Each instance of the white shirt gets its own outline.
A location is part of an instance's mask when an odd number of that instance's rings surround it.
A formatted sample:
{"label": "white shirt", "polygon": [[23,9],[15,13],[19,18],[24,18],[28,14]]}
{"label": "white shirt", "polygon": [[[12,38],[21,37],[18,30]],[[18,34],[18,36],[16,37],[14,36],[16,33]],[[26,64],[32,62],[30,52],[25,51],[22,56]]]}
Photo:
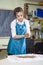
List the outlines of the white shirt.
{"label": "white shirt", "polygon": [[13,38],[16,34],[16,22],[19,22],[17,23],[21,25],[24,24],[25,21],[26,27],[26,32],[29,33],[29,37],[31,35],[30,31],[30,27],[29,20],[24,19],[22,22],[20,22],[16,19],[14,19],[11,23],[11,33]]}

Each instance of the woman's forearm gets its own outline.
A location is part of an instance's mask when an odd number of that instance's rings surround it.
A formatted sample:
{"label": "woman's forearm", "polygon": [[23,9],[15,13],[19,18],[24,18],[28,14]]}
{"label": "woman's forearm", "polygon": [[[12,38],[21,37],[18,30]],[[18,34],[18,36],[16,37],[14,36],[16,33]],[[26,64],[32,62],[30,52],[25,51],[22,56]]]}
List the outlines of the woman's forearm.
{"label": "woman's forearm", "polygon": [[15,35],[14,38],[16,39],[23,38],[25,36],[23,35]]}

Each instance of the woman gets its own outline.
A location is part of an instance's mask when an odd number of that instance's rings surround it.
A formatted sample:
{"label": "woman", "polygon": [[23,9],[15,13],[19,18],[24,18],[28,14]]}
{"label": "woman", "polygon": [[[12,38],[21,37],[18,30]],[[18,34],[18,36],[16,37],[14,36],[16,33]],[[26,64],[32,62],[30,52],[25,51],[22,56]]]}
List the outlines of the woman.
{"label": "woman", "polygon": [[30,35],[30,28],[29,21],[24,18],[24,16],[23,9],[21,7],[17,7],[16,9],[15,7],[14,14],[16,18],[11,22],[11,34],[12,34],[8,44],[8,49],[7,50],[9,55],[16,54],[26,54],[26,37],[27,39]]}

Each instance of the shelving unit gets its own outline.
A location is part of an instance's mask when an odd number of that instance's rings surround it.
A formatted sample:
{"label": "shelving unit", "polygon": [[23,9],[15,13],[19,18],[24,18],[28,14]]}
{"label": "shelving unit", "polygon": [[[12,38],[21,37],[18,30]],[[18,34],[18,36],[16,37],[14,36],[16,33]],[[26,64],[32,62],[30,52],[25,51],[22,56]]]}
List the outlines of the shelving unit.
{"label": "shelving unit", "polygon": [[[28,5],[31,5],[31,6],[34,5],[34,6],[40,6],[43,7],[43,5],[38,3],[38,4],[31,4],[31,3],[26,3],[24,4],[24,13],[25,15],[24,15],[25,18],[27,16],[27,19],[31,20],[32,17],[32,23],[34,23],[33,26],[35,25],[35,27],[33,27],[33,29],[31,29],[31,32],[33,32],[34,35],[35,35],[36,38],[35,39],[37,39],[37,40],[39,39],[42,40],[43,38],[42,38],[43,36],[42,35],[43,35],[42,33],[43,33],[41,29],[43,29],[43,17],[41,18],[37,16],[33,16],[32,11],[31,12],[28,12],[29,9],[29,6]],[[31,27],[32,28],[32,25],[30,25]],[[38,23],[35,25],[35,23]],[[34,29],[36,29],[35,31]],[[39,21],[41,21],[39,22]],[[40,23],[40,22],[42,22]],[[40,26],[39,26],[40,25]]]}
{"label": "shelving unit", "polygon": [[[38,4],[25,3],[24,6],[24,15],[25,13],[24,17],[28,19],[29,21],[30,19],[30,26],[31,32],[31,36],[30,40],[31,38],[34,42],[28,40],[27,46],[28,48],[27,49],[28,51],[30,47],[32,47],[33,44],[34,45],[34,50],[35,48],[34,52],[37,53],[40,52],[39,54],[43,52],[43,51],[40,51],[41,50],[43,50],[43,44],[42,46],[43,40],[43,17],[40,17],[36,15],[34,15],[34,11],[37,10],[34,8],[37,8],[37,5],[40,9],[42,7],[43,9],[43,4],[37,3]],[[30,44],[28,43],[33,43],[32,45]],[[40,49],[40,50],[39,51],[38,48],[39,49],[40,46]],[[35,51],[38,50],[38,51],[37,52]],[[30,11],[29,9],[30,7]],[[32,6],[33,6],[33,7],[32,8]],[[37,46],[38,46],[38,47],[37,48]],[[29,46],[29,45],[30,45],[30,46]]]}

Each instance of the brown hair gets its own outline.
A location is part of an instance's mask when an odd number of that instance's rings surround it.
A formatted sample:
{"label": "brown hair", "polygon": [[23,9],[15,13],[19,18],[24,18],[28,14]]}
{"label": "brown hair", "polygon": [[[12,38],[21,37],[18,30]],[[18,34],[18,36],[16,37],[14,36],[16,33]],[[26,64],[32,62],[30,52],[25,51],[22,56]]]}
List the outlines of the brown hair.
{"label": "brown hair", "polygon": [[23,11],[24,10],[20,7],[18,7],[14,9],[14,15],[16,18],[16,13],[19,12]]}

